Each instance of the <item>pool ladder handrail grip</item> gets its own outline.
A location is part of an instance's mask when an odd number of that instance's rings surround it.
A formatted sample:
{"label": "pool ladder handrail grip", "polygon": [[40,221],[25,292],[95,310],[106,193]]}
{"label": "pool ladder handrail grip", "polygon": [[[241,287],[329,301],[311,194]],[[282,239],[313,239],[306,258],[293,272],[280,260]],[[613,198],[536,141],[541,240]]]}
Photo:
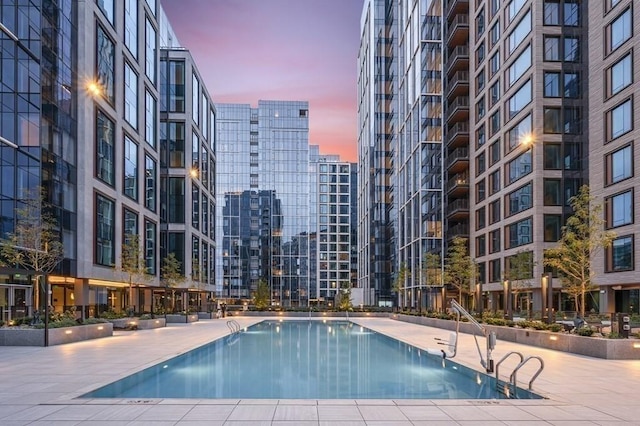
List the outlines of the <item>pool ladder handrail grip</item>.
{"label": "pool ladder handrail grip", "polygon": [[231,334],[239,333],[241,329],[241,328],[238,322],[234,320],[228,320],[227,323],[227,325],[230,330]]}
{"label": "pool ladder handrail grip", "polygon": [[541,373],[544,368],[544,364],[543,359],[539,356],[529,356],[522,361],[521,361],[519,365],[515,367],[515,368],[511,374],[510,378],[510,382],[515,389],[517,381],[517,374],[518,370],[522,367],[529,361],[532,359],[536,359],[540,362],[540,366],[536,372],[532,377],[528,384],[528,390],[532,391],[532,386],[534,381]]}
{"label": "pool ladder handrail grip", "polygon": [[[518,355],[520,359],[519,365],[524,361],[524,357],[523,354],[517,351],[511,351],[505,355],[496,363],[495,368],[496,385],[498,385],[499,381],[500,381],[499,374],[499,367],[502,362],[503,362],[512,355]],[[511,375],[510,378],[511,380]]]}
{"label": "pool ladder handrail grip", "polygon": [[460,317],[462,315],[481,332],[486,341],[486,361],[483,356],[475,332],[473,335],[480,359],[480,363],[484,367],[486,372],[490,373],[494,371],[494,368],[492,355],[492,351],[495,347],[496,341],[496,333],[489,331],[482,325],[467,311],[455,300],[451,299],[451,305],[452,308],[457,314],[456,338],[458,336]]}

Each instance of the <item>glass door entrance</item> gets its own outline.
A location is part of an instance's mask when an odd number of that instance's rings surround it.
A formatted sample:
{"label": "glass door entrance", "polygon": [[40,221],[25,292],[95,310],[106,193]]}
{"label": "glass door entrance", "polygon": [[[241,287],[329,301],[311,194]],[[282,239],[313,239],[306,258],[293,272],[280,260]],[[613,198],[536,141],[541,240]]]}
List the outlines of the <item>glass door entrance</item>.
{"label": "glass door entrance", "polygon": [[0,319],[6,322],[18,318],[26,317],[31,315],[32,288],[26,286],[6,284],[2,284],[0,287]]}

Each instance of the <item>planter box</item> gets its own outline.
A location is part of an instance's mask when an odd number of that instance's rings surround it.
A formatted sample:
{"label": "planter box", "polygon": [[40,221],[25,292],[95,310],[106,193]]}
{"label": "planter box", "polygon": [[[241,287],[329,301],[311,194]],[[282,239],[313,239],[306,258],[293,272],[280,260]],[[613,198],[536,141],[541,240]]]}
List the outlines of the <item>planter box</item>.
{"label": "planter box", "polygon": [[186,315],[180,314],[167,314],[166,317],[166,322],[167,324],[172,323],[188,323],[195,322],[199,320],[198,314],[190,314]]}
{"label": "planter box", "polygon": [[[60,328],[53,328],[49,329],[49,345],[51,346],[112,336],[113,334],[113,323],[101,323],[99,324],[94,324]],[[0,346],[44,346],[44,329],[30,329],[9,328],[5,329],[0,329]]]}
{"label": "planter box", "polygon": [[[572,353],[598,358],[623,360],[628,359],[640,360],[640,339],[610,339],[595,337],[580,336],[573,334],[517,328],[517,327],[496,326],[483,324],[486,329],[495,332],[497,339],[532,346]],[[456,321],[399,314],[391,317],[398,320],[448,330],[456,330]],[[479,330],[470,323],[460,322],[460,332],[479,335]]]}
{"label": "planter box", "polygon": [[215,313],[211,312],[198,312],[198,318],[202,320],[203,319],[214,319],[215,317]]}
{"label": "planter box", "polygon": [[132,317],[128,318],[121,318],[117,319],[109,320],[113,325],[113,329],[127,329],[134,328],[141,330],[160,328],[166,326],[166,322],[164,318],[160,317],[153,319],[146,319],[142,320],[136,317]]}
{"label": "planter box", "polygon": [[[255,317],[270,316],[299,318],[304,317],[320,318],[324,317],[341,318],[347,318],[345,312],[310,312],[297,311],[293,312],[281,311],[248,311],[238,311],[226,312],[229,317],[231,313],[234,316],[248,316]],[[348,317],[380,317],[385,318],[389,317],[389,313],[385,312],[358,312],[354,311],[348,313]]]}

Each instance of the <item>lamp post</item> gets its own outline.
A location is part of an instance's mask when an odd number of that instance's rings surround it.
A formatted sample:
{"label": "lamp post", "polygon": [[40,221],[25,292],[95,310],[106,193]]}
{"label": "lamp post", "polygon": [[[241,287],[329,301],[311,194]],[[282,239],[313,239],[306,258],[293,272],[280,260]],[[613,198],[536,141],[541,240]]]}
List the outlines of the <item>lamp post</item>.
{"label": "lamp post", "polygon": [[504,278],[503,282],[504,300],[504,311],[505,319],[509,320],[513,320],[512,308],[511,285],[510,280]]}
{"label": "lamp post", "polygon": [[542,319],[544,323],[550,324],[554,322],[553,313],[553,281],[551,273],[545,273],[542,275],[541,288],[541,293]]}

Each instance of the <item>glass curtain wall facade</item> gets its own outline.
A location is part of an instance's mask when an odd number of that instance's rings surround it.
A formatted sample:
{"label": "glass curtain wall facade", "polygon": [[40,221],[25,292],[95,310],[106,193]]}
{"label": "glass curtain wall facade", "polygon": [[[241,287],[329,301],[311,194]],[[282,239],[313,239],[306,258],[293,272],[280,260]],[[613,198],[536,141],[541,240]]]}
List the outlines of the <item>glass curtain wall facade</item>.
{"label": "glass curtain wall facade", "polygon": [[393,188],[393,152],[398,124],[397,87],[398,70],[397,45],[397,0],[365,0],[361,20],[361,41],[358,57],[358,134],[357,253],[358,287],[363,289],[365,305],[391,306],[394,301],[391,290],[394,272],[397,268],[397,253],[396,246],[397,230],[394,222],[397,213],[394,202],[395,194]]}
{"label": "glass curtain wall facade", "polygon": [[202,78],[189,51],[184,49],[162,48],[160,64],[160,125],[159,129],[160,149],[160,227],[159,256],[162,260],[172,252],[181,265],[181,272],[187,279],[178,286],[182,289],[178,303],[169,304],[177,310],[194,309],[210,309],[210,298],[215,288],[215,228],[216,200],[215,193],[216,171],[216,136],[215,131],[216,111]]}
{"label": "glass curtain wall facade", "polygon": [[[217,179],[217,193],[219,209],[216,224],[219,250],[216,259],[218,263],[216,279],[217,293],[220,297],[232,300],[250,299],[260,279],[266,280],[270,288],[272,305],[305,307],[308,303],[310,282],[309,247],[310,236],[309,183],[308,103],[301,101],[260,101],[257,108],[238,104],[217,104],[217,158],[219,163]],[[248,198],[250,213],[249,227],[250,233],[248,245],[243,245],[243,227],[239,225],[248,212],[241,212],[241,203]],[[265,267],[265,255],[269,262]]]}
{"label": "glass curtain wall facade", "polygon": [[443,198],[442,67],[442,33],[443,29],[442,2],[438,0],[422,2],[402,1],[398,2],[399,36],[399,116],[398,139],[394,149],[394,161],[396,180],[398,215],[398,264],[406,267],[409,272],[405,281],[400,283],[399,305],[403,307],[423,309],[427,298],[427,286],[435,283],[428,283],[423,275],[423,265],[425,253],[435,253],[442,259],[443,245]]}

